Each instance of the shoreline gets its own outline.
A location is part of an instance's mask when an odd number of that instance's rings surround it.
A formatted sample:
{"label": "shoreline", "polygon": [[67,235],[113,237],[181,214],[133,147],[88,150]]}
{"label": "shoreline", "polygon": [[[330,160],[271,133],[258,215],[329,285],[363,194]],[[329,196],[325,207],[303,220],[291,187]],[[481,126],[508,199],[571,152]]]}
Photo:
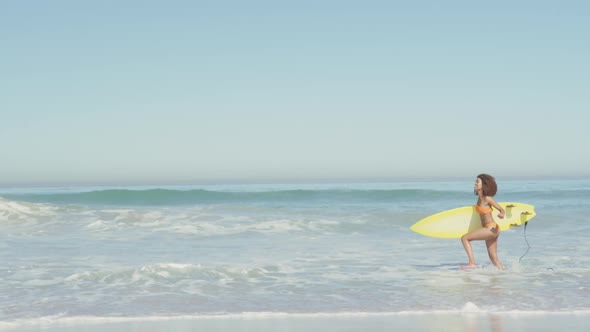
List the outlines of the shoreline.
{"label": "shoreline", "polygon": [[369,331],[389,331],[393,328],[414,332],[441,329],[449,331],[491,331],[495,332],[512,331],[552,331],[565,328],[569,331],[585,331],[590,320],[590,309],[584,309],[568,311],[503,311],[493,312],[468,309],[459,310],[380,312],[305,313],[263,312],[248,312],[236,314],[220,314],[161,316],[109,317],[87,316],[69,317],[60,315],[29,319],[21,319],[10,322],[0,322],[0,331],[16,331],[20,332],[41,331],[79,331],[82,326],[84,331],[91,332],[108,330],[117,332],[134,330],[151,332],[162,331],[192,331],[196,330],[217,331],[266,331],[287,330],[293,332],[314,330],[331,331],[346,331],[363,329]]}

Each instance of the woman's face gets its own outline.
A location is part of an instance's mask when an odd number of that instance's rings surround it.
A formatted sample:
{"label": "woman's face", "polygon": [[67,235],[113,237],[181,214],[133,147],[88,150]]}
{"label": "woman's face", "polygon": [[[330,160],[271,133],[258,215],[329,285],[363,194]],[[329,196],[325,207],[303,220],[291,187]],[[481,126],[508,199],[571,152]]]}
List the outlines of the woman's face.
{"label": "woman's face", "polygon": [[478,177],[475,182],[474,189],[474,193],[476,194],[482,190],[482,180]]}

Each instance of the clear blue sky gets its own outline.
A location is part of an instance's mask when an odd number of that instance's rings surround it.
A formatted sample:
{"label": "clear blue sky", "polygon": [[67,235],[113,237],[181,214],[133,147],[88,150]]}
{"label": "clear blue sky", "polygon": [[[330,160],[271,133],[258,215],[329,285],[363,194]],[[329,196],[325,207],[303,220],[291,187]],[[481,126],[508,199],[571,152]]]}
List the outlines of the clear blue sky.
{"label": "clear blue sky", "polygon": [[590,3],[583,1],[209,1],[58,1],[9,1],[0,4],[0,184],[89,183],[153,183],[404,178],[409,177],[472,177],[483,171],[499,176],[590,176],[589,130],[590,116]]}

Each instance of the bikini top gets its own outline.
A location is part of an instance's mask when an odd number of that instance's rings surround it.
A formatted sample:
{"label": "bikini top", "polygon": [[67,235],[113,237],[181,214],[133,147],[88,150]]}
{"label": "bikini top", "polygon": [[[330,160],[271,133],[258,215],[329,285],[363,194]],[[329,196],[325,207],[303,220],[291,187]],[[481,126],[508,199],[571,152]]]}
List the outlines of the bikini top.
{"label": "bikini top", "polygon": [[475,205],[475,207],[478,212],[478,213],[483,214],[491,213],[492,212],[492,208],[490,207],[482,207],[478,205]]}

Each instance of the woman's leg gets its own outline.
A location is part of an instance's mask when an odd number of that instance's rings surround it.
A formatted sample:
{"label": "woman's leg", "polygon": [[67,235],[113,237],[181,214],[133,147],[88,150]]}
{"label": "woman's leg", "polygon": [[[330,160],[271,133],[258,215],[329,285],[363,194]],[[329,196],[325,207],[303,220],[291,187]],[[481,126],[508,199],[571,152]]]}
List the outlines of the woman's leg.
{"label": "woman's leg", "polygon": [[489,257],[492,262],[498,269],[503,270],[503,269],[502,265],[497,255],[497,244],[498,236],[496,236],[496,237],[492,239],[486,240],[486,244],[488,252]]}
{"label": "woman's leg", "polygon": [[493,232],[493,231],[489,229],[484,227],[473,231],[462,236],[461,240],[468,257],[469,261],[468,265],[462,267],[465,268],[473,268],[476,266],[471,244],[470,242],[474,240],[486,240],[486,241],[497,238],[497,234]]}

